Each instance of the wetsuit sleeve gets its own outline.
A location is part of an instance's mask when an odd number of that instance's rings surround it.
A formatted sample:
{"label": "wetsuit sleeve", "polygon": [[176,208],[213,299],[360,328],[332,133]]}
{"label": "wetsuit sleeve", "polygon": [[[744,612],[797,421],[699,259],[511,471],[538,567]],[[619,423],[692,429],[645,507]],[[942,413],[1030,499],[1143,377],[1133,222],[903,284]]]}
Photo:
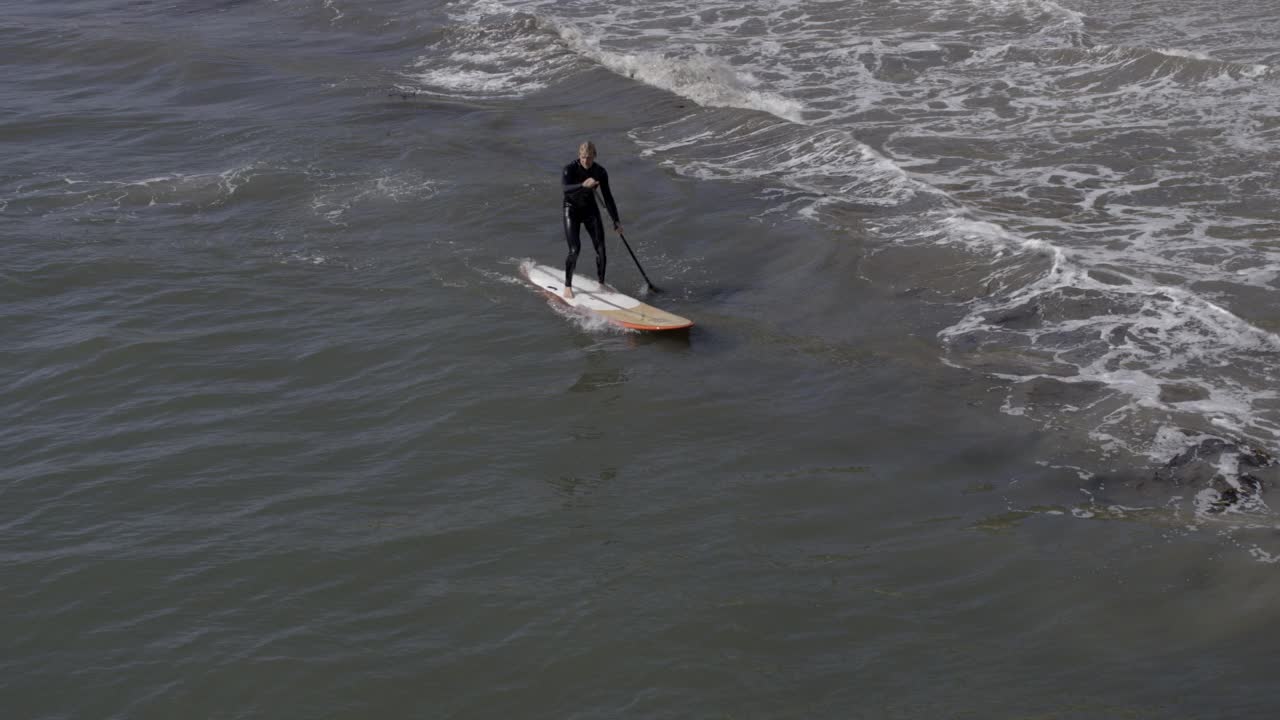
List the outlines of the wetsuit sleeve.
{"label": "wetsuit sleeve", "polygon": [[575,182],[574,174],[572,172],[572,164],[564,167],[562,171],[562,181],[563,191],[566,199],[583,189],[581,182]]}
{"label": "wetsuit sleeve", "polygon": [[607,172],[601,167],[600,186],[607,210],[615,226],[620,224],[620,218],[618,210],[610,189],[610,185]]}

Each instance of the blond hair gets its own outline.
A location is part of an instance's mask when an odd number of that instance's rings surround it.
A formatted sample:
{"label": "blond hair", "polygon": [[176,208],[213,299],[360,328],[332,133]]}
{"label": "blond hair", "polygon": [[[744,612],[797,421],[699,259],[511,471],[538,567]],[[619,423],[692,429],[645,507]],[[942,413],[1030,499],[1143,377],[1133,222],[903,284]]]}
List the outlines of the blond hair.
{"label": "blond hair", "polygon": [[593,158],[597,155],[596,147],[592,141],[589,140],[582,142],[578,149],[579,156],[584,153],[584,152]]}

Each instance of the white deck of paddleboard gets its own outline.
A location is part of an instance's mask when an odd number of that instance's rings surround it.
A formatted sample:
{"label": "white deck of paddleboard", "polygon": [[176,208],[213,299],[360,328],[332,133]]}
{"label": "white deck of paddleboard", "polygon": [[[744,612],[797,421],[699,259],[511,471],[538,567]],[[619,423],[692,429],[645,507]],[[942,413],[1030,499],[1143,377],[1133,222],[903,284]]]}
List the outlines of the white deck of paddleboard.
{"label": "white deck of paddleboard", "polygon": [[651,306],[608,286],[575,274],[572,298],[563,298],[564,270],[527,261],[521,265],[521,272],[530,282],[556,297],[568,306],[595,313],[616,324],[637,329],[657,330],[686,328],[693,324],[690,320]]}

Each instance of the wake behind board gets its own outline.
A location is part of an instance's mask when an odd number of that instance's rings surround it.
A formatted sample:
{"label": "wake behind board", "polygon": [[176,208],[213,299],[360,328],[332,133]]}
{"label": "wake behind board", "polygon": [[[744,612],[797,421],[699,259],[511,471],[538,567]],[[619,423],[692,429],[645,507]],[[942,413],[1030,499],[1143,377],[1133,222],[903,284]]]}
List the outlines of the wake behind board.
{"label": "wake behind board", "polygon": [[568,306],[597,315],[612,323],[626,328],[649,331],[660,331],[684,329],[693,326],[693,321],[646,304],[615,289],[579,275],[575,275],[574,297],[570,299],[563,298],[564,270],[527,261],[521,265],[521,272],[530,282]]}

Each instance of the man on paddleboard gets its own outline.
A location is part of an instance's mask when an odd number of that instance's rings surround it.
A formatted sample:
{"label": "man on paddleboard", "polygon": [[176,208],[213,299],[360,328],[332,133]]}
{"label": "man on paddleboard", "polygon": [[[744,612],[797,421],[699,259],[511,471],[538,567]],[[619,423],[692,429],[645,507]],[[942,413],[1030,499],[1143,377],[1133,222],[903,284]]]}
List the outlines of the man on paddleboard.
{"label": "man on paddleboard", "polygon": [[605,282],[606,260],[605,236],[600,211],[595,198],[595,188],[600,188],[607,210],[613,222],[615,231],[622,232],[618,211],[611,192],[607,172],[603,166],[595,163],[596,148],[590,140],[581,144],[578,150],[578,158],[563,169],[562,180],[564,198],[562,211],[565,236],[570,249],[565,264],[566,274],[563,294],[565,298],[573,298],[572,283],[574,270],[581,249],[580,230],[584,224],[591,238],[596,255],[598,280],[603,286]]}

